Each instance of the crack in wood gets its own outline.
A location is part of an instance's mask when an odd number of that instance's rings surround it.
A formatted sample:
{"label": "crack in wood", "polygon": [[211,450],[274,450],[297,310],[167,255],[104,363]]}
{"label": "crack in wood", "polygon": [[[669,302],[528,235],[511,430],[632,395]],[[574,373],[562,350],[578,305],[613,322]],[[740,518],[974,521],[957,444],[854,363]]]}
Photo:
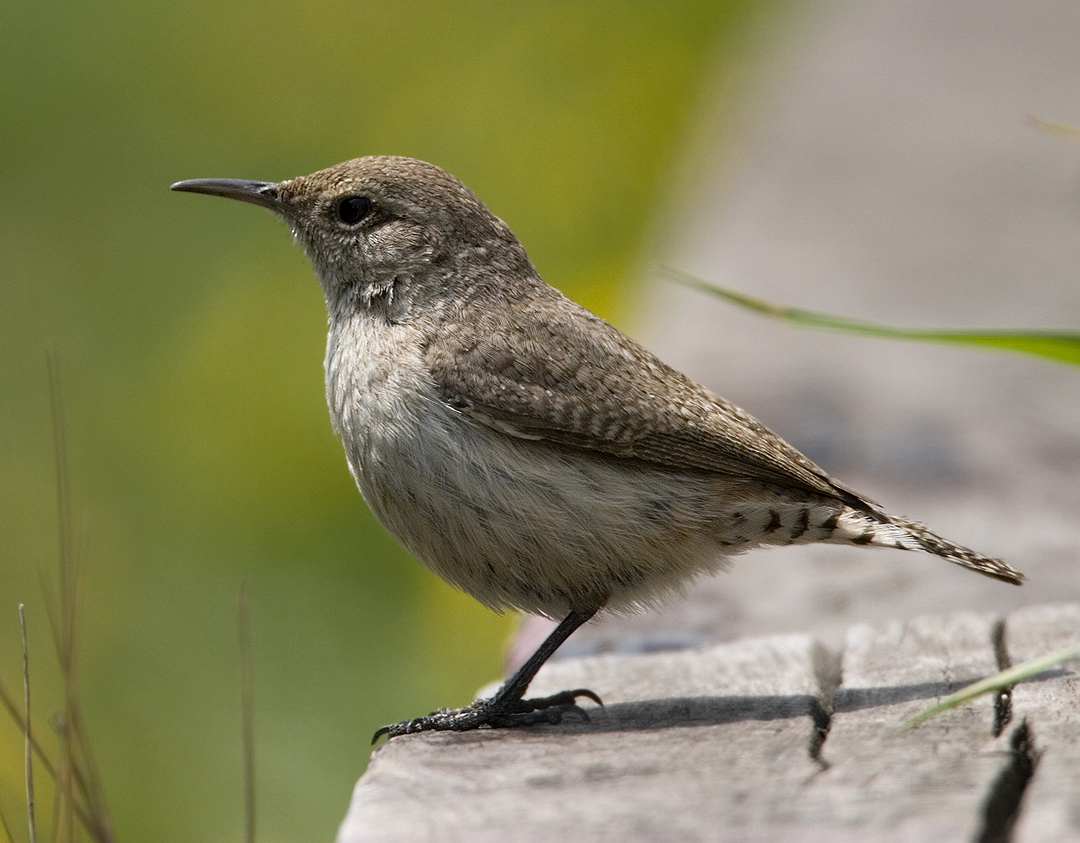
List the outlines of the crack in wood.
{"label": "crack in wood", "polygon": [[[1012,685],[998,691],[994,701],[994,715],[992,729],[993,737],[999,737],[1012,720]],[[1007,648],[1006,638],[1007,628],[1003,618],[996,621],[992,629],[991,638],[998,670],[1003,671],[1013,667]]]}
{"label": "crack in wood", "polygon": [[812,699],[809,713],[812,721],[808,749],[809,758],[819,766],[822,773],[832,765],[821,754],[831,727],[834,699],[842,684],[842,654],[838,651],[834,651],[815,641],[814,646],[814,672],[817,685],[817,693]]}
{"label": "crack in wood", "polygon": [[832,713],[815,698],[811,703],[810,712],[812,723],[808,750],[810,759],[820,765],[822,772],[832,766],[822,756],[822,750],[831,726]]}
{"label": "crack in wood", "polygon": [[1035,773],[1041,753],[1035,746],[1033,732],[1025,718],[1013,731],[1010,737],[1010,748],[1008,761],[998,774],[990,788],[982,808],[982,824],[975,843],[1010,843],[1014,826],[1020,815],[1024,793]]}

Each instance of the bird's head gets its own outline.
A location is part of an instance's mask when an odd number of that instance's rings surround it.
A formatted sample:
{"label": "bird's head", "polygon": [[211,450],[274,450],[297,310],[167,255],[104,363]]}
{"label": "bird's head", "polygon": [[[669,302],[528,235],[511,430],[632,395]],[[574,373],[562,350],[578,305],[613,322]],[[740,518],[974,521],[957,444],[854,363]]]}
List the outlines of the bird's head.
{"label": "bird's head", "polygon": [[283,219],[312,262],[332,316],[393,301],[396,311],[419,299],[430,303],[461,291],[461,285],[491,284],[497,278],[517,277],[531,270],[525,251],[507,226],[462,182],[436,166],[411,158],[374,156],[354,159],[317,172],[277,183],[230,179],[197,179],[175,183],[171,189],[233,198],[267,208]]}

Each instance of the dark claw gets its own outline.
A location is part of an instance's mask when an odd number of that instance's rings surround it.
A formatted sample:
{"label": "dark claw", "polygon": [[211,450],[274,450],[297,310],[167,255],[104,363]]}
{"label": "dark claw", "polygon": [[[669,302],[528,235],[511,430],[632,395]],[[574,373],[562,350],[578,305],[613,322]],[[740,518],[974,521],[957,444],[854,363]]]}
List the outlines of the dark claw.
{"label": "dark claw", "polygon": [[564,691],[547,697],[526,699],[519,700],[510,704],[512,712],[528,712],[567,706],[578,708],[575,704],[578,697],[586,697],[603,707],[603,703],[598,695],[588,689],[577,689],[570,691]]}
{"label": "dark claw", "polygon": [[486,726],[490,728],[504,728],[542,723],[559,724],[566,714],[573,714],[585,721],[589,720],[588,713],[575,703],[578,697],[585,697],[602,706],[602,702],[598,695],[587,689],[576,689],[572,691],[564,691],[547,697],[496,702],[497,697],[475,702],[467,707],[459,709],[440,709],[427,716],[403,721],[379,728],[373,735],[372,744],[384,735],[391,739],[398,736],[424,731],[467,731]]}
{"label": "dark claw", "polygon": [[583,696],[590,699],[603,708],[604,704],[600,697],[589,689],[581,688],[573,691],[569,692],[574,698]]}

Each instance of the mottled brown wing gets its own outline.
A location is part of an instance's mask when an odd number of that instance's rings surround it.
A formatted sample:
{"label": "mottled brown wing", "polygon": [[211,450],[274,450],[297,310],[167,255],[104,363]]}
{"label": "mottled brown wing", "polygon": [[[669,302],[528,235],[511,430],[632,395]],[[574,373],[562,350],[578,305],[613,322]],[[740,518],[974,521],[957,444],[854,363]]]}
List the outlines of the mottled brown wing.
{"label": "mottled brown wing", "polygon": [[[531,302],[516,310],[511,321],[489,313],[444,324],[423,352],[432,377],[443,401],[477,422],[521,438],[547,441],[683,470],[709,472],[832,496],[870,510],[874,506],[835,483],[826,473],[746,413],[677,372],[599,318],[560,296],[556,301]],[[557,319],[548,316],[557,301]]]}

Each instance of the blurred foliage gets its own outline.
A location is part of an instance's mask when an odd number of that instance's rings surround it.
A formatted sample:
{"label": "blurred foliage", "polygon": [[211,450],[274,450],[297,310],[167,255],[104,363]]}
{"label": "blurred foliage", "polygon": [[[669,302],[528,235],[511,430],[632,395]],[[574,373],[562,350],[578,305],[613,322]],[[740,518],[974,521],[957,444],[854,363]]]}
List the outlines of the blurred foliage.
{"label": "blurred foliage", "polygon": [[[0,286],[0,674],[11,684],[20,673],[16,604],[27,602],[36,722],[44,725],[60,694],[39,587],[39,570],[54,566],[59,543],[45,357],[54,347],[63,373],[76,539],[85,556],[78,685],[120,841],[239,840],[242,820],[236,596],[242,580],[250,587],[261,840],[330,839],[367,757],[369,735],[382,723],[468,700],[478,686],[500,675],[500,647],[511,624],[448,588],[403,554],[375,523],[358,496],[328,422],[320,373],[326,317],[311,271],[278,222],[249,208],[169,194],[170,182],[197,176],[284,179],[363,154],[406,154],[434,161],[462,178],[511,224],[548,280],[615,322],[631,311],[626,284],[644,253],[695,108],[724,94],[702,86],[738,74],[749,45],[782,4],[750,0],[659,2],[260,3],[9,0],[0,11]],[[0,728],[0,804],[8,818],[21,815],[21,737],[9,723]]]}

